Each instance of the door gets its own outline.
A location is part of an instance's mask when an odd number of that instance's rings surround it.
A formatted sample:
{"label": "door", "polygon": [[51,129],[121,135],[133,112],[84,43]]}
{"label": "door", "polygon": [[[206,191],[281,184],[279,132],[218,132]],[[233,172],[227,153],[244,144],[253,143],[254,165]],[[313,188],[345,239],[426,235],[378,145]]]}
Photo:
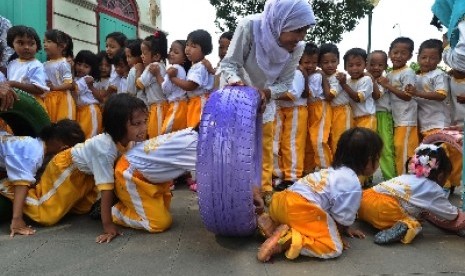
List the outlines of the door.
{"label": "door", "polygon": [[100,13],[99,16],[99,45],[100,50],[105,50],[105,39],[107,35],[113,32],[121,32],[126,35],[129,39],[133,39],[137,37],[137,31],[136,26],[130,24],[111,16],[104,13]]}

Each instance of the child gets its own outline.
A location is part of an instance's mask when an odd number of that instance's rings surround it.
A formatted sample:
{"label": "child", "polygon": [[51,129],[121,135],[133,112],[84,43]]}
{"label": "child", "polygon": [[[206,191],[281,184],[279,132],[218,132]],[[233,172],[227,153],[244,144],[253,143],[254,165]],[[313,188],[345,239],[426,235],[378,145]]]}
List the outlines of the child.
{"label": "child", "polygon": [[[109,58],[111,65],[112,63],[110,78],[110,83],[114,83],[115,79],[118,75],[115,70],[115,65],[113,60],[117,53],[124,49],[124,48],[126,44],[127,38],[123,33],[119,32],[112,32],[106,36],[106,52],[108,58]],[[116,83],[113,88],[109,89],[110,94],[115,93],[114,87],[119,87]]]}
{"label": "child", "polygon": [[162,232],[169,228],[172,222],[170,211],[170,204],[172,196],[170,189],[171,180],[188,171],[195,171],[195,167],[197,155],[197,147],[198,133],[191,128],[158,136],[137,145],[122,156],[118,161],[115,168],[116,181],[115,186],[116,197],[120,200],[112,208],[113,221],[117,224],[132,228],[141,229],[151,232]]}
{"label": "child", "polygon": [[144,70],[144,66],[142,62],[141,54],[141,47],[142,39],[135,39],[133,40],[128,40],[126,46],[125,51],[127,62],[130,68],[127,79],[127,91],[129,94],[139,98],[145,102],[147,101],[146,96],[144,91],[136,87],[136,81],[140,76]]}
{"label": "child", "polygon": [[44,47],[48,61],[44,63],[45,72],[47,75],[47,84],[51,91],[46,93],[44,98],[44,102],[51,121],[52,122],[56,122],[61,119],[65,118],[75,120],[76,118],[76,105],[70,91],[73,87],[73,78],[70,64],[65,60],[67,59],[63,56],[72,49],[67,35],[60,30],[52,29],[45,32]]}
{"label": "child", "polygon": [[221,74],[227,84],[232,85],[249,85],[257,88],[261,98],[261,105],[260,109],[263,113],[262,158],[262,179],[261,188],[262,192],[269,192],[273,190],[272,184],[274,120],[276,111],[275,100],[284,94],[290,89],[295,71],[305,46],[302,42],[309,28],[315,24],[314,16],[311,5],[305,0],[282,1],[270,0],[265,2],[265,9],[261,14],[248,16],[241,20],[236,29],[227,52],[220,65]]}
{"label": "child", "polygon": [[309,76],[309,81],[310,93],[307,100],[308,114],[308,128],[305,151],[304,170],[303,176],[316,170],[328,168],[332,161],[332,155],[328,140],[332,115],[332,108],[327,100],[331,98],[330,91],[330,86],[328,80],[321,70],[317,70],[319,54],[319,48],[314,44],[308,43],[309,47],[309,52],[311,57],[310,62],[312,64],[308,72]]}
{"label": "child", "polygon": [[224,57],[225,57],[227,52],[234,33],[230,31],[229,31],[222,33],[219,39],[218,44],[219,44],[218,53],[220,60],[219,62],[221,62]]}
{"label": "child", "polygon": [[383,74],[387,67],[387,54],[381,50],[375,50],[368,55],[367,62],[367,72],[373,77],[373,98],[375,99],[376,111],[377,131],[383,141],[384,146],[380,158],[380,167],[384,180],[389,180],[397,175],[396,171],[394,151],[393,130],[394,132],[393,120],[392,116],[389,91],[385,89],[379,83],[385,78]]}
{"label": "child", "polygon": [[202,62],[206,55],[210,54],[212,50],[212,40],[210,35],[207,31],[199,29],[188,34],[185,50],[185,54],[192,65],[188,72],[185,80],[179,78],[175,76],[170,77],[171,82],[175,85],[186,91],[189,99],[187,107],[187,127],[195,127],[200,121],[202,111],[208,97],[208,94],[213,87],[214,78],[208,71],[207,67]]}
{"label": "child", "polygon": [[272,255],[284,251],[287,258],[294,259],[301,255],[317,257],[326,259],[338,257],[350,245],[340,238],[342,234],[352,237],[364,238],[365,236],[361,231],[350,229],[355,219],[362,195],[362,189],[357,175],[372,175],[377,168],[380,154],[382,149],[382,142],[380,138],[374,131],[364,128],[355,127],[343,133],[339,140],[332,167],[318,171],[303,177],[286,190],[274,194],[269,209],[269,216],[273,221],[268,225],[280,224],[260,248],[257,256],[260,261],[265,262],[269,260]]}
{"label": "child", "polygon": [[393,70],[387,74],[386,78],[382,78],[378,81],[385,89],[389,90],[391,98],[392,113],[394,124],[394,144],[396,163],[396,171],[399,175],[404,174],[404,165],[407,161],[407,157],[412,155],[415,148],[418,144],[417,125],[417,105],[415,100],[405,92],[405,88],[409,85],[415,85],[415,72],[405,64],[411,59],[414,48],[414,43],[410,38],[404,37],[399,37],[394,40],[390,46],[388,55],[393,65]]}
{"label": "child", "polygon": [[185,52],[186,40],[176,40],[171,45],[168,58],[169,62],[172,66],[168,68],[162,86],[163,91],[167,99],[169,104],[163,124],[162,129],[163,134],[183,129],[187,127],[187,96],[186,91],[172,83],[169,76],[174,76],[185,81],[186,77],[186,72],[188,72],[191,66],[191,62],[187,58]]}
{"label": "child", "polygon": [[114,55],[113,60],[113,64],[115,69],[116,75],[110,83],[108,90],[110,91],[114,91],[117,93],[127,93],[128,83],[127,79],[130,69],[127,58],[126,59],[126,54],[124,48]]}
{"label": "child", "polygon": [[83,214],[89,212],[97,197],[96,191],[101,192],[101,217],[104,233],[96,238],[96,243],[109,242],[120,233],[112,222],[111,213],[111,208],[113,204],[114,184],[114,165],[118,157],[136,142],[144,141],[146,134],[147,107],[141,100],[127,94],[123,93],[111,96],[105,104],[103,114],[103,124],[105,132],[59,153],[49,162],[38,184],[29,190],[26,199],[26,203],[23,210],[26,215],[36,222],[46,225],[52,225],[56,223],[68,212]]}
{"label": "child", "polygon": [[[279,185],[275,186],[275,190],[283,190],[289,186],[302,176],[303,170],[305,150],[305,144],[307,137],[307,119],[308,115],[307,106],[307,100],[309,96],[309,92],[308,75],[314,72],[316,68],[316,60],[311,52],[316,46],[313,44],[307,44],[299,62],[299,67],[295,70],[294,78],[291,89],[277,100],[278,111],[276,115],[274,140],[275,164],[274,175],[279,177],[282,181]],[[265,200],[267,196],[265,193]]]}
{"label": "child", "polygon": [[142,59],[145,69],[141,76],[137,79],[136,84],[138,89],[144,89],[147,99],[147,105],[149,108],[148,131],[148,137],[151,138],[160,135],[162,132],[162,127],[165,116],[166,104],[166,98],[161,88],[166,72],[165,65],[165,61],[167,57],[167,43],[166,34],[161,31],[156,31],[154,35],[149,36],[145,38],[141,45]]}
{"label": "child", "polygon": [[330,94],[328,99],[331,103],[332,114],[330,126],[329,142],[332,154],[336,151],[339,138],[343,132],[350,128],[352,125],[352,112],[350,106],[349,94],[345,92],[341,85],[340,80],[344,75],[342,72],[337,72],[337,68],[340,58],[339,51],[336,45],[329,43],[320,46],[319,65],[329,82],[330,86]]}
{"label": "child", "polygon": [[373,82],[371,77],[365,74],[367,55],[366,51],[360,48],[352,48],[346,52],[343,58],[344,60],[344,65],[345,69],[350,76],[349,80],[345,81],[345,75],[341,79],[341,85],[350,98],[350,104],[353,114],[354,126],[359,127],[364,127],[376,131],[376,120],[375,113],[376,111],[374,101],[372,96],[373,90]]}
{"label": "child", "polygon": [[48,160],[59,152],[85,140],[84,133],[78,124],[74,121],[68,119],[64,119],[43,128],[38,138],[11,136],[0,136],[0,162],[7,173],[8,181],[5,186],[0,187],[0,192],[5,196],[9,197],[13,202],[13,214],[10,229],[10,237],[16,234],[27,235],[33,234],[36,231],[26,225],[23,218],[23,208],[28,191],[41,176],[36,175],[42,165],[46,165]]}
{"label": "child", "polygon": [[100,104],[103,104],[106,100],[106,99],[109,95],[108,87],[109,87],[110,82],[110,77],[112,69],[112,66],[106,52],[102,51],[97,54],[97,55],[99,62],[100,80],[98,81],[94,81],[94,86],[97,91],[98,91],[98,95],[97,99],[99,100]]}
{"label": "child", "polygon": [[364,191],[359,211],[358,218],[369,223],[381,231],[375,235],[374,242],[378,244],[387,244],[395,242],[410,243],[422,229],[420,219],[423,212],[427,211],[446,220],[455,220],[458,216],[458,209],[449,202],[442,189],[451,171],[451,164],[443,148],[432,145],[421,144],[416,150],[405,166],[408,173],[379,184]]}
{"label": "child", "polygon": [[93,85],[94,81],[100,79],[98,67],[98,59],[95,54],[87,50],[82,50],[76,55],[75,62],[75,84],[74,95],[76,99],[77,111],[76,119],[81,126],[87,138],[90,138],[100,133],[102,129],[102,117],[98,99],[99,95],[99,91]]}
{"label": "child", "polygon": [[17,58],[8,63],[7,72],[7,77],[8,81],[6,83],[8,87],[20,89],[33,95],[40,105],[41,105],[46,109],[43,99],[43,96],[45,92],[50,90],[46,83],[47,77],[42,63],[35,58],[35,54],[41,49],[41,42],[39,37],[33,28],[21,25],[17,25],[8,30],[7,39],[7,43],[9,47],[13,48],[18,56]]}

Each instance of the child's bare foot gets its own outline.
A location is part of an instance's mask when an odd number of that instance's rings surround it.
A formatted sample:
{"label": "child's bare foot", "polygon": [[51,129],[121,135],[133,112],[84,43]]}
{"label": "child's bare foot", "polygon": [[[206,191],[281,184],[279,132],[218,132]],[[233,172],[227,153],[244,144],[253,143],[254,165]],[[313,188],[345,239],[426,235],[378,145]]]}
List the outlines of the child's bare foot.
{"label": "child's bare foot", "polygon": [[270,238],[276,229],[277,227],[276,223],[273,221],[268,213],[264,213],[257,217],[257,224],[260,232],[266,239]]}
{"label": "child's bare foot", "polygon": [[274,255],[280,253],[284,250],[283,246],[282,246],[278,243],[280,238],[289,230],[289,226],[288,226],[284,224],[280,224],[276,229],[272,235],[272,236],[267,239],[261,246],[257,255],[258,260],[262,262],[266,262]]}

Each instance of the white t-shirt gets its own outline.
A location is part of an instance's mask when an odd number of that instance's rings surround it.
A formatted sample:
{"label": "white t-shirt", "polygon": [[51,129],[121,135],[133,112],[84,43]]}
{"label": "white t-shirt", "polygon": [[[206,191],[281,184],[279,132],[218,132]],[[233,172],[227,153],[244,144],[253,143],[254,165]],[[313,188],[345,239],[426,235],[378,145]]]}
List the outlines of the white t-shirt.
{"label": "white t-shirt", "polygon": [[[164,81],[162,84],[162,90],[169,102],[183,100],[187,99],[187,96],[186,91],[172,83],[168,75],[165,75]],[[175,65],[170,66],[177,69],[177,73],[176,77],[180,79],[185,80],[186,78],[186,72],[183,66],[182,66],[178,64],[173,64]]]}
{"label": "white t-shirt", "polygon": [[294,100],[293,101],[289,101],[277,100],[277,105],[283,107],[307,106],[307,100],[306,98],[302,98],[302,93],[304,92],[305,88],[305,79],[301,71],[300,70],[296,70],[294,77],[293,83],[291,88],[289,91],[290,97],[291,95]]}
{"label": "white t-shirt", "polygon": [[77,84],[78,94],[76,104],[78,106],[82,106],[94,104],[98,104],[99,102],[94,96],[92,92],[89,88],[84,78],[88,76],[83,76],[85,77],[76,78],[75,81],[76,86]]}
{"label": "white t-shirt", "polygon": [[47,76],[47,80],[51,82],[54,86],[59,86],[64,84],[65,83],[72,83],[72,73],[70,64],[67,62],[65,58],[59,58],[61,59],[54,60],[50,60],[44,63],[44,66],[45,72]]}
{"label": "white t-shirt", "polygon": [[18,58],[8,63],[7,71],[7,77],[9,81],[16,81],[27,84],[32,84],[36,86],[45,91],[49,91],[50,90],[46,83],[47,75],[46,75],[44,67],[42,63],[36,59],[33,60],[23,61]]}
{"label": "white t-shirt", "polygon": [[[417,126],[417,103],[413,98],[409,101],[405,101],[397,97],[394,93],[390,92],[390,97],[392,110],[392,114],[395,127],[402,126]],[[387,77],[391,85],[395,87],[400,90],[404,91],[407,84],[415,85],[416,79],[415,72],[409,67],[405,66],[405,67],[389,72],[386,77]]]}
{"label": "white t-shirt", "polygon": [[198,63],[194,63],[187,73],[186,80],[194,82],[199,85],[196,89],[191,91],[187,91],[187,96],[190,98],[203,95],[209,92],[213,89],[214,80],[214,76],[210,74],[205,66],[200,62],[196,62]]}
{"label": "white t-shirt", "polygon": [[[144,88],[147,99],[147,105],[155,104],[161,103],[166,101],[166,98],[162,90],[161,85],[157,83],[156,77],[152,75],[148,69],[150,65],[148,65],[144,70],[142,74],[137,81],[139,86],[141,86]],[[164,64],[160,62],[156,62],[155,64],[158,64],[160,71],[161,76],[164,77],[166,74],[166,69]]]}
{"label": "white t-shirt", "polygon": [[364,76],[360,78],[355,80],[348,78],[347,83],[351,88],[354,92],[358,93],[361,102],[356,102],[350,99],[350,105],[353,112],[354,119],[355,118],[368,115],[374,115],[376,111],[375,103],[372,96],[373,90],[373,82],[370,76]]}

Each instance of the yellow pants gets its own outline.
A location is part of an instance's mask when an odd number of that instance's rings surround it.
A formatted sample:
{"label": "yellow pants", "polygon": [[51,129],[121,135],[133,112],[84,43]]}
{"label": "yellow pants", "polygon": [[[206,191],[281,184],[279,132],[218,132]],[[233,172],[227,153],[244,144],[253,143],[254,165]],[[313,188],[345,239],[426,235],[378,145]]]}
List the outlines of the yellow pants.
{"label": "yellow pants", "polygon": [[273,144],[274,122],[272,121],[263,124],[262,135],[262,192],[268,192],[273,190],[272,184],[273,164]]}
{"label": "yellow pants", "polygon": [[185,129],[187,126],[187,100],[178,101],[170,102],[167,109],[163,123],[162,130],[162,134],[170,133],[179,130]]}
{"label": "yellow pants", "polygon": [[394,128],[394,146],[396,162],[396,169],[399,176],[406,173],[405,167],[408,157],[412,156],[416,147],[418,146],[419,142],[418,134],[416,126],[398,126]]}
{"label": "yellow pants", "polygon": [[[77,169],[72,163],[71,150],[69,149],[59,153],[50,161],[36,186],[29,189],[25,202],[23,213],[36,222],[47,226],[55,224],[64,216],[69,212],[80,214],[88,213],[97,199],[97,192],[93,176],[85,174]],[[14,188],[12,184],[8,189],[8,193],[1,193],[13,201],[14,193]]]}
{"label": "yellow pants", "polygon": [[410,243],[414,238],[422,229],[420,222],[406,213],[399,203],[397,199],[388,195],[375,192],[372,188],[363,191],[361,203],[358,214],[358,218],[369,223],[374,227],[380,230],[391,228],[396,222],[403,222],[409,227],[406,234],[401,241],[403,243]]}
{"label": "yellow pants", "polygon": [[163,103],[154,103],[150,105],[149,110],[149,114],[147,124],[147,129],[148,137],[151,138],[155,137],[162,134],[162,130],[163,122],[164,121],[167,108],[167,103],[165,102],[161,102]]}
{"label": "yellow pants", "polygon": [[341,135],[347,130],[351,128],[353,124],[352,113],[350,105],[346,104],[348,105],[332,106],[332,112],[333,114],[331,123],[330,138],[330,146],[333,154],[335,154],[337,148],[337,144]]}
{"label": "yellow pants", "polygon": [[190,98],[188,102],[187,109],[187,127],[196,127],[199,123],[201,118],[202,112],[208,98],[208,94],[204,94],[202,95]]}
{"label": "yellow pants", "polygon": [[160,232],[164,231],[170,227],[172,223],[172,218],[169,211],[171,201],[170,182],[157,184],[153,184],[144,179],[141,173],[131,167],[126,158],[122,156],[115,166],[115,192],[119,202],[112,207],[112,212],[113,222],[120,225],[137,229],[143,229],[149,232]]}
{"label": "yellow pants", "polygon": [[332,114],[332,109],[330,104],[325,101],[317,101],[312,103],[308,104],[308,130],[305,149],[304,172],[306,174],[313,172],[316,167],[320,168],[328,168],[332,162],[332,153],[329,144],[329,138],[331,126]]}
{"label": "yellow pants", "polygon": [[[48,115],[48,111],[44,102],[44,98],[40,96],[36,95],[33,95],[33,96],[39,104],[40,105],[42,106],[47,113]],[[32,95],[31,93],[30,95]]]}
{"label": "yellow pants", "polygon": [[370,129],[376,132],[377,130],[377,123],[376,116],[374,115],[365,115],[367,116],[362,116],[354,118],[354,127],[362,127]]}
{"label": "yellow pants", "polygon": [[69,91],[51,91],[46,94],[44,99],[44,103],[48,112],[51,122],[55,123],[56,122],[62,119],[67,119],[76,120],[76,105],[74,100]]}
{"label": "yellow pants", "polygon": [[290,228],[289,232],[281,237],[280,244],[291,238],[291,246],[286,252],[286,258],[293,259],[301,255],[309,256],[327,259],[337,257],[342,254],[343,247],[342,240],[337,229],[336,222],[323,210],[300,195],[294,192],[285,190],[285,191],[275,193],[272,198],[269,211],[272,219],[280,224],[287,224]]}
{"label": "yellow pants", "polygon": [[275,166],[275,170],[281,173],[281,171],[283,180],[294,181],[302,177],[307,131],[307,116],[308,112],[306,106],[299,106],[295,107],[282,107],[278,110],[276,122],[275,126],[274,145],[278,147],[278,153],[277,158],[278,167]]}
{"label": "yellow pants", "polygon": [[77,107],[76,120],[78,122],[85,134],[86,139],[90,138],[99,134],[102,132],[102,117],[101,110],[98,104],[92,104],[90,105],[81,106]]}

